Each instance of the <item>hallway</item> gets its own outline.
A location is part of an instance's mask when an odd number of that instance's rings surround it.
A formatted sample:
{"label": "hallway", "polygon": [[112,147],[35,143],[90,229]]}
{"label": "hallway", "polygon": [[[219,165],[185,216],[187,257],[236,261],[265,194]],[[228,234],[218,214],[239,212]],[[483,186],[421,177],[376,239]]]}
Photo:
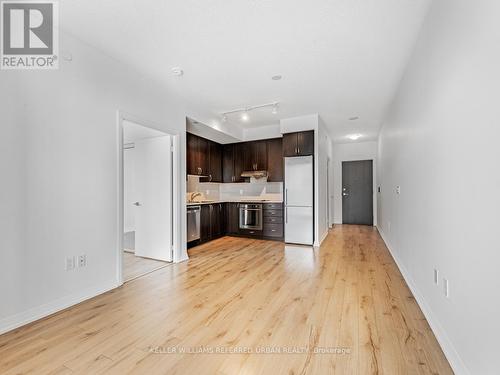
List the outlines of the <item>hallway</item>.
{"label": "hallway", "polygon": [[[320,249],[286,246],[281,242],[225,237],[192,249],[189,261],[164,268],[132,281],[113,291],[0,337],[0,374],[122,374],[126,373],[149,374],[215,374],[368,374],[452,374],[451,370],[434,336],[376,229],[362,226],[335,226]],[[329,350],[329,354],[313,352]]]}

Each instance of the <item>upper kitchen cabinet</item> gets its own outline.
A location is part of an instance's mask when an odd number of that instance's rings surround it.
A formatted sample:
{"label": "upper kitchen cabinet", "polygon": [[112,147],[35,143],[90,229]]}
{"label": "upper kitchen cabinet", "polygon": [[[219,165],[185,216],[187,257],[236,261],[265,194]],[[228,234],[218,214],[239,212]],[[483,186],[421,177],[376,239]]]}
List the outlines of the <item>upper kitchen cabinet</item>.
{"label": "upper kitchen cabinet", "polygon": [[209,159],[208,182],[222,182],[222,146],[215,142],[209,141],[209,150],[208,155]]}
{"label": "upper kitchen cabinet", "polygon": [[204,138],[188,133],[187,134],[186,150],[187,156],[187,174],[194,175],[205,176],[204,181],[222,182],[222,154],[221,145]]}
{"label": "upper kitchen cabinet", "polygon": [[288,133],[283,135],[283,156],[287,157],[300,156],[308,156],[314,154],[314,131],[305,131],[303,132]]}
{"label": "upper kitchen cabinet", "polygon": [[267,140],[267,160],[268,182],[283,182],[283,163],[282,138],[276,138]]}
{"label": "upper kitchen cabinet", "polygon": [[223,178],[223,182],[227,183],[234,182],[234,149],[233,144],[227,144],[222,146],[222,166]]}
{"label": "upper kitchen cabinet", "polygon": [[247,143],[247,154],[251,156],[251,170],[255,171],[259,171],[266,170],[268,166],[268,160],[267,143],[264,139],[263,141],[255,141]]}
{"label": "upper kitchen cabinet", "polygon": [[187,157],[187,174],[194,175],[209,176],[209,159],[208,155],[209,149],[209,142],[208,140],[189,133],[187,133],[186,149]]}
{"label": "upper kitchen cabinet", "polygon": [[251,162],[249,156],[245,153],[244,144],[242,143],[237,143],[233,144],[229,144],[223,145],[222,150],[222,162],[223,182],[227,183],[238,182],[244,182],[244,178],[241,177],[241,173],[245,170],[245,166],[246,167],[250,168]]}

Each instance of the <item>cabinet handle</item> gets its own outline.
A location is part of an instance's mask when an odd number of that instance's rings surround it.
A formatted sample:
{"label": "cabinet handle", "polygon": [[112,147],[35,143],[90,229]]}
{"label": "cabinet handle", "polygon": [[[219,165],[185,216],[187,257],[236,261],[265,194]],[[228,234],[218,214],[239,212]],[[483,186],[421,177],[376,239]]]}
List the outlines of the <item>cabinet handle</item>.
{"label": "cabinet handle", "polygon": [[210,173],[209,178],[209,182],[213,181],[212,180],[212,176]]}
{"label": "cabinet handle", "polygon": [[296,148],[298,149],[298,154],[300,154],[300,147]]}
{"label": "cabinet handle", "polygon": [[286,206],[285,211],[285,222],[288,223],[288,209]]}

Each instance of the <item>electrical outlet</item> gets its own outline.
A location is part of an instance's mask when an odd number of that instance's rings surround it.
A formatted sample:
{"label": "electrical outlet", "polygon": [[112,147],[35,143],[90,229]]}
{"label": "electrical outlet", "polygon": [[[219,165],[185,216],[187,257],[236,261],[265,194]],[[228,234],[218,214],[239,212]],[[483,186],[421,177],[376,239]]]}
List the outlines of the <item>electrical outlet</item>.
{"label": "electrical outlet", "polygon": [[66,271],[70,271],[74,269],[75,267],[75,257],[73,256],[69,257],[66,257],[65,268]]}
{"label": "electrical outlet", "polygon": [[78,256],[78,267],[81,268],[86,266],[87,264],[87,262],[86,255],[84,254]]}
{"label": "electrical outlet", "polygon": [[443,288],[445,297],[448,298],[450,297],[449,282],[449,280],[445,278],[443,278]]}
{"label": "electrical outlet", "polygon": [[434,283],[437,285],[439,285],[439,271],[436,269],[434,269]]}
{"label": "electrical outlet", "polygon": [[396,186],[396,193],[399,195],[401,192],[401,188],[398,184],[398,186]]}

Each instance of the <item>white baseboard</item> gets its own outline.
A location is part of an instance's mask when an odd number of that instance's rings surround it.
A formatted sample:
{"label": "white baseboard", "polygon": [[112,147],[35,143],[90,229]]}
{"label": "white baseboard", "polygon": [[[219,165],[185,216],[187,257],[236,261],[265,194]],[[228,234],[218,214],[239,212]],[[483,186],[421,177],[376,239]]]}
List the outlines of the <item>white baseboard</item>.
{"label": "white baseboard", "polygon": [[327,229],[323,234],[320,240],[320,246],[326,238],[328,236],[329,232]]}
{"label": "white baseboard", "polygon": [[377,228],[380,234],[394,260],[417,302],[432,330],[447,359],[456,375],[470,375],[470,373],[451,341],[422,294],[419,290],[408,272],[394,251],[390,243],[380,227]]}
{"label": "white baseboard", "polygon": [[4,318],[0,320],[0,335],[43,318],[94,297],[116,288],[120,285],[114,280],[105,284],[88,288],[81,292],[66,296],[40,306],[35,307],[23,312]]}

